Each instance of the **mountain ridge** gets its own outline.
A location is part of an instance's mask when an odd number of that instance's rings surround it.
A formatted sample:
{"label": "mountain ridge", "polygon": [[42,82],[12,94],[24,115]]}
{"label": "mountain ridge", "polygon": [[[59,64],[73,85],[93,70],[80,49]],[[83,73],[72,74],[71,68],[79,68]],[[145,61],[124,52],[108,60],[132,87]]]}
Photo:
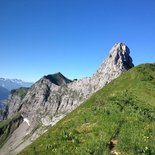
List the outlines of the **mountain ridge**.
{"label": "mountain ridge", "polygon": [[48,79],[53,83],[59,86],[65,85],[73,81],[69,79],[64,76],[61,72],[57,72],[57,73],[47,75],[42,78],[44,78]]}
{"label": "mountain ridge", "polygon": [[[133,67],[132,60],[130,56],[130,51],[128,47],[123,43],[116,43],[113,47],[109,55],[105,61],[104,60],[99,69],[94,73],[92,77],[87,77],[79,80],[69,81],[64,80],[64,76],[59,73],[55,74],[56,78],[53,79],[53,75],[45,76],[38,81],[30,88],[22,99],[18,96],[10,96],[10,100],[8,100],[8,118],[13,117],[14,113],[21,113],[24,120],[28,120],[30,125],[24,129],[23,127],[24,121],[16,130],[16,132],[23,130],[23,134],[19,137],[15,134],[12,134],[11,140],[15,136],[17,141],[12,144],[9,140],[5,143],[1,150],[4,154],[6,148],[12,148],[11,153],[15,154],[19,152],[46,131],[46,127],[50,125],[54,125],[55,124],[69,113],[75,109],[82,103],[87,99],[94,93],[121,75],[121,74],[129,69],[129,67]],[[26,131],[28,136],[23,135]],[[124,61],[127,64],[131,65],[124,65]],[[42,124],[38,129],[38,125],[40,126]],[[9,108],[14,109],[10,110]]]}

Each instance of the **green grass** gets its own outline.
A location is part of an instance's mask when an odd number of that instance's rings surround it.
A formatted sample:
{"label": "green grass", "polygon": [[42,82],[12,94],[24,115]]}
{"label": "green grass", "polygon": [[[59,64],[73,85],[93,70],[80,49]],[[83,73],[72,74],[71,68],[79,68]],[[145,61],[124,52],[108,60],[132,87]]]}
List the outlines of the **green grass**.
{"label": "green grass", "polygon": [[11,90],[11,94],[13,95],[17,95],[21,97],[22,98],[24,98],[30,88],[28,88],[22,87],[17,89]]}
{"label": "green grass", "polygon": [[59,72],[51,75],[44,76],[44,78],[48,79],[53,83],[60,86],[66,85],[66,84],[71,82],[71,80],[70,80],[64,76]]}
{"label": "green grass", "polygon": [[22,118],[20,114],[15,114],[13,117],[7,120],[1,121],[0,124],[0,148],[1,148],[13,132],[20,124],[22,122]]}
{"label": "green grass", "polygon": [[54,126],[49,129],[46,133],[37,139],[34,143],[23,150],[20,154],[23,155],[92,155],[108,155],[110,151],[109,145],[111,140],[117,140],[117,143],[114,148],[116,151],[123,155],[155,155],[155,86],[155,64],[144,64],[134,68],[123,74],[118,78],[96,93],[79,107],[68,115]]}

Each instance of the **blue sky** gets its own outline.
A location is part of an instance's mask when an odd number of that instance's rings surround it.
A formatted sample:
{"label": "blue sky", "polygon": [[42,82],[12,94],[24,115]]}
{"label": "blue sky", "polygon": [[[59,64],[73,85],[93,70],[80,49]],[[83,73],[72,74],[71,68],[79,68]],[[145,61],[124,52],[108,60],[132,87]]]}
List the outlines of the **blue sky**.
{"label": "blue sky", "polygon": [[0,77],[17,78],[27,81],[35,81],[39,79],[44,75],[54,73],[60,71],[66,76],[72,79],[79,78],[92,75],[100,65],[105,58],[109,55],[109,51],[116,42],[124,42],[130,48],[132,57],[135,65],[148,62],[155,62],[155,0],[74,0],[1,0],[0,5]]}

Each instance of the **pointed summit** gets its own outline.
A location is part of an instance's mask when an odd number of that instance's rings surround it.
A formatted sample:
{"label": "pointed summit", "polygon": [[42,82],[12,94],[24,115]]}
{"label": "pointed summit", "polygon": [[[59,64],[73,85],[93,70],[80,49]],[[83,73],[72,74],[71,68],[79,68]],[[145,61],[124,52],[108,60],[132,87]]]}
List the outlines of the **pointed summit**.
{"label": "pointed summit", "polygon": [[127,70],[135,66],[134,65],[132,62],[132,58],[130,56],[130,50],[124,43],[118,42],[120,43],[116,43],[112,48],[110,52],[110,59],[111,57],[114,65],[115,65],[115,69],[116,67],[122,70]]}
{"label": "pointed summit", "polygon": [[133,67],[134,67],[134,64],[132,63],[132,59],[130,55],[130,49],[123,43],[119,42],[114,45],[110,51],[110,54],[107,58],[101,65],[101,66],[97,72],[102,73],[100,74],[107,72],[107,73],[112,72],[120,72],[128,70]]}
{"label": "pointed summit", "polygon": [[105,61],[104,60],[100,67],[97,71],[92,78],[93,84],[94,82],[96,86],[96,90],[100,89],[101,88],[110,82],[114,79],[121,75],[121,73],[128,70],[134,66],[132,62],[132,58],[130,56],[130,49],[123,43],[119,42],[114,45],[110,51],[110,54]]}
{"label": "pointed summit", "polygon": [[130,50],[129,49],[126,45],[125,43],[119,42],[115,44],[112,48],[110,52],[111,53],[115,50],[117,50],[119,52],[124,52],[130,54]]}

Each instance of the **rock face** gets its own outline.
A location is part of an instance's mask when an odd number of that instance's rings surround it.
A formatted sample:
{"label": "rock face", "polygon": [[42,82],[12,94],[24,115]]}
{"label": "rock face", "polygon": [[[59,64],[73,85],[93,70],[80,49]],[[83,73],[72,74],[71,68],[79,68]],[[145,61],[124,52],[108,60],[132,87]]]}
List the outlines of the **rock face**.
{"label": "rock face", "polygon": [[[119,76],[123,72],[129,69],[134,66],[132,62],[132,58],[130,56],[130,51],[128,47],[123,43],[116,43],[110,52],[110,54],[97,71],[92,77],[87,77],[79,80],[73,81],[69,80],[60,73],[58,73],[51,75],[45,76],[35,83],[30,90],[26,94],[23,99],[14,97],[16,101],[19,101],[17,106],[13,98],[7,102],[10,108],[15,110],[9,110],[8,117],[10,117],[16,112],[20,112],[24,118],[28,120],[30,125],[28,134],[29,133],[33,134],[31,132],[36,126],[41,125],[45,126],[54,124],[62,118],[69,112],[77,107],[90,96],[95,92]],[[20,141],[17,136],[18,144],[14,145],[12,154],[15,154],[22,150],[25,146],[29,145],[32,141],[32,139],[28,138],[23,140],[25,136],[24,134]],[[0,153],[4,153],[3,148],[10,148],[5,146],[1,149]],[[33,140],[34,140],[39,136],[34,136]],[[36,135],[35,132],[33,135]],[[41,134],[42,132],[38,133]]]}
{"label": "rock face", "polygon": [[12,90],[8,98],[7,103],[7,108],[6,112],[7,114],[7,118],[9,118],[13,116],[14,114],[19,112],[21,108],[21,105],[22,101],[27,93],[29,89],[30,88],[26,88],[22,87],[17,89]]}
{"label": "rock face", "polygon": [[[13,104],[19,108],[19,101],[21,104],[20,109],[15,111],[19,111],[22,113],[32,121],[36,122],[37,121],[39,122],[46,117],[49,116],[48,120],[52,119],[55,115],[68,112],[74,109],[81,104],[81,103],[95,92],[119,76],[123,72],[133,67],[132,60],[130,56],[129,57],[130,52],[129,48],[125,44],[121,43],[116,43],[113,47],[108,58],[105,60],[97,71],[93,76],[74,81],[69,80],[60,73],[45,76],[35,83],[25,96],[22,101],[18,96],[13,97],[17,103]],[[11,107],[11,109],[17,109],[15,106],[15,108]],[[13,99],[9,102],[12,104]]]}
{"label": "rock face", "polygon": [[4,122],[6,123],[2,123],[0,127],[0,147],[4,144],[2,143],[6,143],[5,142],[10,135],[16,130],[23,121],[23,119],[21,115],[17,114],[15,116],[10,119],[6,121]]}
{"label": "rock face", "polygon": [[114,79],[118,77],[122,72],[126,71],[134,66],[132,62],[132,59],[129,54],[130,54],[130,51],[128,47],[123,43],[118,43],[114,45],[110,52],[110,54],[108,58],[102,63],[100,67],[95,74],[91,77],[82,79],[69,84],[70,85],[69,87],[73,90],[75,90],[82,93],[85,98],[86,98],[91,95],[98,90],[110,82]]}
{"label": "rock face", "polygon": [[[6,118],[6,111],[7,109],[5,100],[7,100],[8,96],[10,99],[9,94],[11,97],[10,93],[13,89],[17,89],[23,87],[29,88],[33,83],[28,82],[24,82],[24,81],[18,79],[14,79],[0,78],[0,121]],[[15,100],[17,99],[12,99]]]}

